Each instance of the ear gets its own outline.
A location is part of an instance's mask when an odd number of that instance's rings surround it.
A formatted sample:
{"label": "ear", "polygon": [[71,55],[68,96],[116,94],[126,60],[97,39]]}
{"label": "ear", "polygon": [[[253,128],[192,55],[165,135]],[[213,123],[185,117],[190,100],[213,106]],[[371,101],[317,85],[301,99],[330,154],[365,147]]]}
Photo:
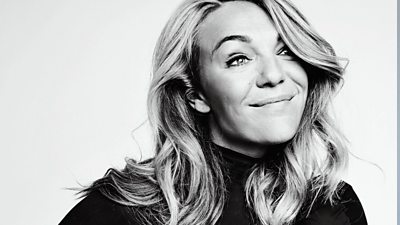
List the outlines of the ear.
{"label": "ear", "polygon": [[210,112],[210,107],[206,99],[203,94],[199,93],[196,93],[196,96],[192,97],[193,98],[188,99],[190,104],[192,108],[201,113],[206,113]]}

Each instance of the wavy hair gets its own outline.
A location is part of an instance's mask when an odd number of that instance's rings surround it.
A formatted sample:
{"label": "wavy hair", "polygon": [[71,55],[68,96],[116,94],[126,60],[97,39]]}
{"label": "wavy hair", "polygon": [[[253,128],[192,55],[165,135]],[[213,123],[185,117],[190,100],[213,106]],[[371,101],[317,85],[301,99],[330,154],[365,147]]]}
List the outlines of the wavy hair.
{"label": "wavy hair", "polygon": [[[220,7],[226,1],[212,0],[186,0],[174,13],[164,28],[156,45],[153,60],[152,82],[148,94],[148,116],[153,132],[156,153],[154,158],[141,162],[129,159],[124,170],[110,169],[103,178],[93,183],[85,192],[98,189],[109,198],[121,204],[133,207],[144,223],[155,220],[162,224],[176,225],[215,224],[220,217],[226,200],[225,183],[220,158],[217,153],[213,151],[205,117],[196,113],[187,100],[194,96],[199,87],[198,76],[198,42],[197,37],[199,26],[207,15]],[[252,208],[257,223],[265,225],[281,225],[293,223],[303,208],[311,209],[312,202],[318,197],[333,204],[340,186],[342,172],[347,168],[348,154],[345,139],[340,131],[335,127],[331,115],[331,100],[341,85],[344,69],[330,44],[317,33],[293,4],[286,0],[250,0],[269,15],[283,41],[299,59],[306,70],[309,82],[309,89],[305,107],[298,131],[285,147],[278,162],[271,163],[263,162],[254,166],[245,186],[247,205]]]}

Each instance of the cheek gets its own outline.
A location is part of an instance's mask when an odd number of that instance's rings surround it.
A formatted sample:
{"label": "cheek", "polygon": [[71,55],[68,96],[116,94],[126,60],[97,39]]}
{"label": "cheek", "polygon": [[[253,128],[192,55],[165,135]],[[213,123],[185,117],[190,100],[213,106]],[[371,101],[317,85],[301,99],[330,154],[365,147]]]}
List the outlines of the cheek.
{"label": "cheek", "polygon": [[287,66],[287,72],[290,76],[291,80],[300,88],[303,93],[303,94],[307,94],[308,86],[308,78],[307,74],[305,70],[301,65],[300,63],[296,62],[292,62],[288,65]]}
{"label": "cheek", "polygon": [[235,76],[235,74],[224,73],[220,72],[208,72],[203,81],[202,85],[204,89],[205,94],[210,104],[212,109],[233,108],[240,105],[246,94],[250,88],[250,82],[247,80],[239,76]]}

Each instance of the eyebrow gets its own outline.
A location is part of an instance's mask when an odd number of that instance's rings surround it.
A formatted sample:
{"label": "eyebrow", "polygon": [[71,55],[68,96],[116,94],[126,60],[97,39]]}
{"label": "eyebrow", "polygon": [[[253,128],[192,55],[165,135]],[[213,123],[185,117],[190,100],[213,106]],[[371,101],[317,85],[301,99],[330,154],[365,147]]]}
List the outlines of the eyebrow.
{"label": "eyebrow", "polygon": [[[249,37],[244,35],[230,35],[225,37],[218,42],[213,49],[211,54],[212,56],[217,49],[225,42],[235,40],[246,43],[249,43],[253,40]],[[279,34],[276,39],[277,44],[283,43],[284,44],[283,40]]]}
{"label": "eyebrow", "polygon": [[276,39],[277,44],[278,44],[282,43],[285,44],[283,40],[279,34]]}
{"label": "eyebrow", "polygon": [[230,35],[225,37],[219,41],[218,42],[213,49],[211,55],[213,55],[216,50],[225,42],[235,40],[246,43],[250,43],[251,42],[251,38],[247,36],[241,35]]}

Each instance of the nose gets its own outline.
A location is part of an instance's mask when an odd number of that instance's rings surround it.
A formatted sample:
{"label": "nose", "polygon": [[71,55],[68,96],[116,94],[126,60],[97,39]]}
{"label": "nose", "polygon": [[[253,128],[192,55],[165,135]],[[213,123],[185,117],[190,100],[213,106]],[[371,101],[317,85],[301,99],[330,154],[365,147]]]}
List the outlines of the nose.
{"label": "nose", "polygon": [[279,84],[284,82],[285,76],[284,71],[278,60],[274,57],[273,57],[266,59],[262,60],[260,67],[262,67],[261,68],[256,81],[256,85],[261,88],[264,87],[273,87]]}

